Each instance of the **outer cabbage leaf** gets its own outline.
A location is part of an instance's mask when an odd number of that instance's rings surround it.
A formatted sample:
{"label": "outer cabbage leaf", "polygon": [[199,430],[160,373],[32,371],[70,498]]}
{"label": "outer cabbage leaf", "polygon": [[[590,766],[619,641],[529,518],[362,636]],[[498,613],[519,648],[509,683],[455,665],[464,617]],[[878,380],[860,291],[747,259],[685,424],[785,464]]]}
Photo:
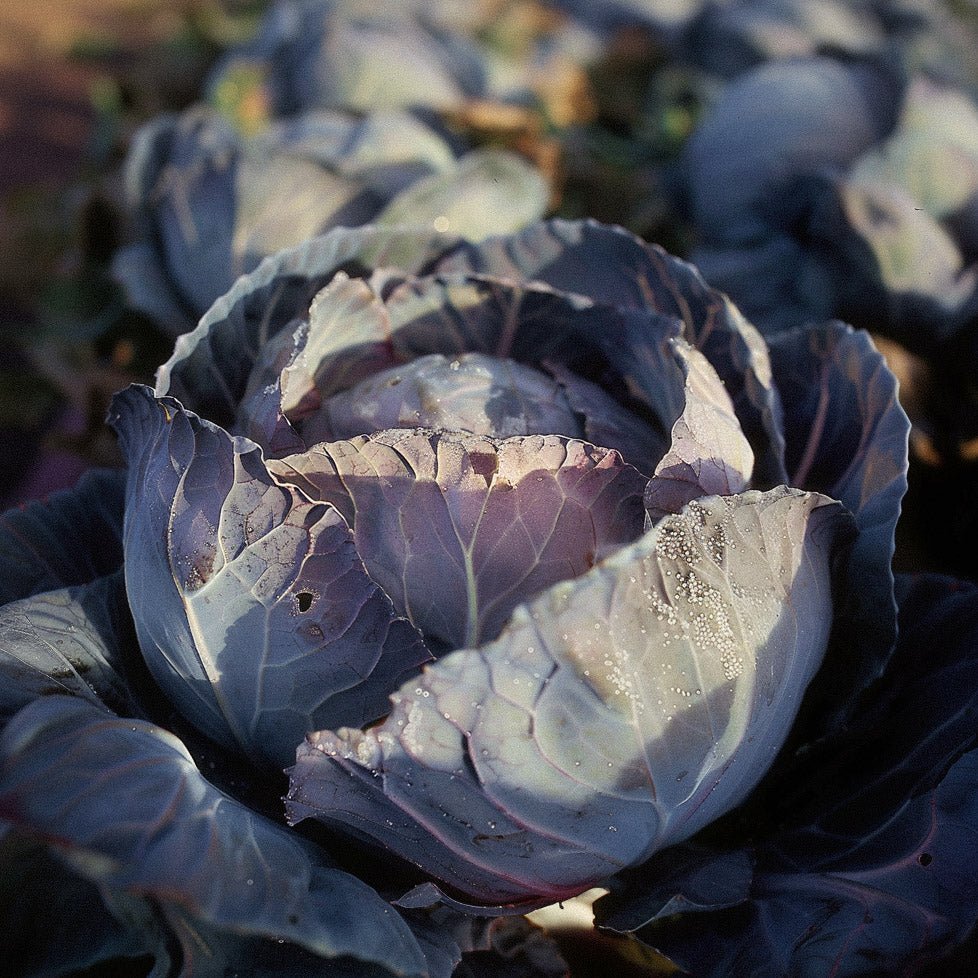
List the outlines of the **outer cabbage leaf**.
{"label": "outer cabbage leaf", "polygon": [[[264,257],[338,226],[358,226],[372,219],[415,182],[447,170],[449,187],[461,197],[457,208],[463,212],[477,188],[470,185],[471,161],[455,167],[454,154],[443,137],[406,112],[387,111],[362,119],[342,113],[311,113],[274,123],[250,136],[243,135],[215,110],[198,105],[184,113],[157,118],[137,132],[127,163],[127,196],[142,237],[116,260],[114,270],[133,302],[176,334],[194,327],[200,315],[244,273],[252,271]],[[519,171],[523,191],[542,181],[526,163]],[[525,221],[540,216],[527,202]],[[506,229],[506,223],[486,227]]]}
{"label": "outer cabbage leaf", "polygon": [[87,583],[120,567],[122,563],[122,531],[125,479],[124,473],[107,470],[91,470],[85,473],[74,488],[54,493],[44,501],[36,501],[0,514],[0,604],[66,586]]}
{"label": "outer cabbage leaf", "polygon": [[405,923],[375,892],[352,876],[328,866],[312,846],[225,795],[205,781],[179,739],[143,721],[115,718],[79,699],[57,696],[39,700],[19,713],[0,735],[0,816],[22,831],[43,840],[82,877],[94,882],[111,902],[114,895],[136,897],[160,905],[165,917],[199,921],[205,936],[208,928],[239,935],[284,940],[324,958],[353,958],[366,964],[380,964],[399,975],[424,975],[424,957]]}
{"label": "outer cabbage leaf", "polygon": [[172,334],[181,334],[194,327],[198,314],[181,301],[167,276],[167,271],[152,242],[139,240],[119,247],[111,258],[111,276],[123,289],[127,302],[132,308],[143,312]]}
{"label": "outer cabbage leaf", "polygon": [[160,947],[156,956],[156,972],[165,975],[173,973],[174,963],[170,959],[171,955],[180,964],[179,978],[223,978],[258,975],[262,978],[308,978],[311,974],[328,978],[392,978],[392,972],[382,966],[347,958],[327,960],[301,947],[276,940],[235,934],[208,926],[174,908],[164,907],[157,914],[164,919],[167,930],[162,931],[169,943]]}
{"label": "outer cabbage leaf", "polygon": [[462,433],[398,429],[348,441],[319,445],[310,452],[268,464],[275,477],[303,489],[309,497],[335,505],[353,528],[357,551],[372,578],[430,642],[451,648],[477,645],[497,636],[516,605],[558,581],[583,574],[597,562],[640,536],[643,525],[642,496],[647,480],[615,452],[554,435],[496,439]]}
{"label": "outer cabbage leaf", "polygon": [[[308,316],[313,298],[341,271],[359,273],[376,266],[393,265],[410,274],[425,268],[456,239],[432,232],[398,228],[384,229],[335,229],[329,234],[267,258],[254,272],[241,278],[210,308],[193,331],[178,338],[172,357],[157,370],[156,394],[174,396],[191,409],[222,425],[232,425],[255,365],[271,345],[290,338],[279,336]],[[346,342],[358,343],[353,335]]]}
{"label": "outer cabbage leaf", "polygon": [[141,962],[132,961],[132,974],[145,974],[148,963],[145,958],[154,949],[155,935],[143,935],[109,914],[96,886],[68,870],[44,843],[11,832],[0,841],[0,915],[5,925],[0,931],[0,949],[7,973],[24,978],[36,978],[80,972],[101,962],[143,958]]}
{"label": "outer cabbage leaf", "polygon": [[310,502],[290,487],[277,485],[265,468],[259,447],[191,414],[172,398],[155,399],[147,388],[133,386],[115,398],[111,417],[129,461],[125,533],[126,581],[140,645],[151,672],[185,717],[217,741],[279,768],[288,764],[305,733],[332,721],[365,723],[386,713],[388,693],[430,656],[420,637],[407,621],[397,617],[387,596],[367,577],[347,523],[334,507]]}
{"label": "outer cabbage leaf", "polygon": [[831,675],[816,697],[822,727],[846,713],[865,684],[879,673],[896,639],[896,614],[891,563],[895,549],[896,526],[907,484],[909,421],[899,402],[896,379],[868,335],[837,322],[772,337],[770,347],[775,381],[784,401],[787,459],[793,485],[804,485],[841,501],[854,516],[859,533],[847,559],[847,578],[850,583],[837,606],[837,638]]}
{"label": "outer cabbage leaf", "polygon": [[831,620],[830,565],[834,546],[850,525],[840,505],[819,496],[782,488],[771,492],[706,498],[665,519],[633,545],[619,551],[582,577],[556,585],[516,611],[500,637],[486,646],[451,653],[393,696],[394,710],[380,728],[313,733],[298,752],[286,809],[292,822],[313,816],[375,840],[481,903],[568,897],[666,845],[682,840],[742,800],[770,764],[825,649]]}
{"label": "outer cabbage leaf", "polygon": [[101,578],[86,585],[52,591],[0,607],[0,725],[38,696],[60,693],[76,695],[127,715],[141,715],[142,711],[131,688],[125,650],[133,635],[121,570],[109,577]]}
{"label": "outer cabbage leaf", "polygon": [[978,812],[978,744],[975,732],[978,649],[978,588],[945,578],[925,577],[900,579],[900,641],[882,679],[867,691],[849,725],[762,784],[737,821],[699,846],[688,844],[663,853],[628,875],[595,909],[601,927],[633,932],[697,976],[748,974],[763,976],[833,974],[841,976],[914,974],[965,938],[978,915],[978,859],[974,828]]}
{"label": "outer cabbage leaf", "polygon": [[140,272],[145,264],[131,256],[114,265],[114,272],[134,302],[155,304],[139,306],[157,318],[177,308],[183,314],[170,328],[179,333],[234,281],[231,232],[236,218],[236,187],[240,162],[240,142],[236,132],[224,118],[202,106],[181,115],[160,115],[136,132],[125,169],[127,201],[153,254],[163,289],[148,289],[145,283],[127,277]]}

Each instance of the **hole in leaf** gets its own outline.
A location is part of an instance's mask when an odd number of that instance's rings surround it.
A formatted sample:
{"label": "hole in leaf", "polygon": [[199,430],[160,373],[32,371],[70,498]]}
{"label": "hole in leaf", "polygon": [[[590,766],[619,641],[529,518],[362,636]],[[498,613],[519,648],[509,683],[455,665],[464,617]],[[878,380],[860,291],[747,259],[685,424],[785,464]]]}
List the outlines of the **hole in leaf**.
{"label": "hole in leaf", "polygon": [[305,613],[309,611],[312,605],[315,596],[310,592],[306,591],[303,591],[296,594],[296,602],[298,613]]}
{"label": "hole in leaf", "polygon": [[498,468],[498,460],[495,454],[491,453],[479,452],[474,451],[469,453],[469,459],[474,473],[482,477],[485,482],[487,487],[491,484],[492,478],[495,474]]}
{"label": "hole in leaf", "polygon": [[932,855],[928,852],[922,852],[918,857],[918,863],[923,867],[927,867],[932,863],[933,859]]}

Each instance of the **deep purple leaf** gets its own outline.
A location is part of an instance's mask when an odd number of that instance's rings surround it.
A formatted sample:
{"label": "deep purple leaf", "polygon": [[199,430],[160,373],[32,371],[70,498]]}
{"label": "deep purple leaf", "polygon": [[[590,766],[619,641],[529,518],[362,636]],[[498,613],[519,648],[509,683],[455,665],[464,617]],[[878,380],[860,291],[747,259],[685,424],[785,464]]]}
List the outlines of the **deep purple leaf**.
{"label": "deep purple leaf", "polygon": [[867,334],[837,322],[772,337],[770,347],[775,380],[785,407],[786,457],[792,484],[814,489],[841,501],[854,516],[859,531],[848,560],[848,585],[838,609],[838,667],[824,691],[821,705],[823,726],[849,709],[855,696],[880,669],[896,638],[896,620],[891,563],[895,548],[895,529],[907,483],[909,421],[897,398],[897,381]]}
{"label": "deep purple leaf", "polygon": [[[165,934],[170,944],[179,946],[180,978],[302,978],[325,976],[332,978],[395,978],[396,973],[389,967],[349,955],[325,959],[321,955],[281,938],[256,937],[210,926],[170,905],[164,905],[158,913],[165,923]],[[160,961],[162,955],[158,953],[156,967],[163,974],[169,973]],[[423,978],[435,978],[426,966]]]}
{"label": "deep purple leaf", "polygon": [[[847,728],[797,758],[750,801],[732,841],[682,846],[657,856],[629,876],[623,888],[597,905],[599,923],[614,930],[634,932],[697,976],[752,973],[759,975],[911,975],[964,940],[978,918],[978,734],[978,588],[943,577],[903,578],[900,583],[901,638],[882,678],[865,693]],[[738,858],[753,867],[748,883],[721,900],[708,893],[693,916],[673,901]]]}
{"label": "deep purple leaf", "polygon": [[[132,299],[176,334],[192,327],[197,317],[235,281],[232,230],[235,224],[236,192],[240,162],[240,143],[237,132],[218,112],[202,105],[182,115],[162,114],[137,131],[126,164],[126,188],[129,204],[142,226],[144,240],[152,255],[150,262],[126,261],[113,268]],[[162,289],[150,289],[139,278],[145,266],[155,265]],[[168,320],[176,309],[181,313],[178,319]]]}
{"label": "deep purple leaf", "polygon": [[125,473],[108,470],[89,470],[73,489],[57,491],[45,500],[32,502],[0,514],[0,604],[63,587],[86,583],[118,569],[122,563],[122,531]]}
{"label": "deep purple leaf", "polygon": [[40,696],[56,693],[75,695],[126,715],[140,715],[142,711],[127,681],[126,647],[132,637],[132,627],[121,572],[88,584],[44,593],[0,607],[0,722],[4,722],[21,708]]}
{"label": "deep purple leaf", "polygon": [[754,459],[750,445],[740,428],[732,403],[722,382],[705,357],[696,349],[677,339],[672,342],[685,371],[685,405],[672,430],[669,450],[660,460],[645,492],[645,506],[653,523],[666,514],[679,512],[689,502],[702,496],[738,494],[751,485]]}
{"label": "deep purple leaf", "polygon": [[230,430],[247,438],[261,447],[265,458],[274,458],[302,451],[308,446],[282,410],[282,387],[280,379],[276,380],[242,399],[235,425]]}
{"label": "deep purple leaf", "polygon": [[704,499],[688,507],[577,579],[558,584],[517,610],[497,641],[445,657],[393,696],[394,711],[379,728],[316,733],[299,749],[287,806],[292,821],[312,816],[375,840],[475,900],[494,903],[570,896],[664,846],[682,840],[741,801],[761,777],[780,746],[806,685],[822,659],[831,620],[830,559],[836,540],[847,532],[848,520],[840,506],[822,497],[783,489]]}
{"label": "deep purple leaf", "polygon": [[0,734],[0,817],[24,832],[48,842],[80,875],[98,885],[106,898],[116,893],[154,901],[168,917],[179,915],[223,932],[286,941],[326,958],[349,956],[368,964],[383,964],[399,975],[424,975],[424,959],[406,924],[377,894],[354,877],[328,866],[314,847],[218,791],[203,778],[180,741],[167,732],[142,721],[111,717],[88,702],[58,695],[42,699],[21,711]]}
{"label": "deep purple leaf", "polygon": [[771,382],[769,361],[763,340],[723,295],[709,288],[696,269],[621,229],[593,222],[553,220],[536,224],[517,234],[488,240],[480,244],[462,243],[437,263],[439,272],[484,274],[518,282],[541,282],[568,294],[584,296],[595,303],[615,307],[621,316],[629,310],[647,310],[679,321],[685,339],[705,354],[726,385],[742,427],[758,459],[758,473],[765,486],[785,482],[779,398]]}
{"label": "deep purple leaf", "polygon": [[556,582],[577,576],[641,534],[643,523],[642,494],[647,480],[612,451],[554,435],[494,439],[458,432],[397,429],[350,441],[319,445],[308,453],[268,464],[274,476],[339,509],[353,528],[357,551],[372,579],[380,585],[399,611],[439,647],[475,646],[496,637],[516,606]]}
{"label": "deep purple leaf", "polygon": [[217,741],[279,768],[288,765],[305,733],[329,723],[365,723],[386,713],[388,694],[430,656],[410,623],[396,615],[388,598],[366,575],[347,523],[334,507],[308,501],[291,487],[278,485],[265,468],[259,447],[189,413],[173,398],[154,399],[148,388],[133,387],[115,397],[112,418],[130,464],[125,539],[127,588],[142,652],[154,677],[188,720]]}
{"label": "deep purple leaf", "polygon": [[123,290],[129,306],[148,315],[168,333],[178,335],[193,329],[199,317],[195,310],[188,308],[174,289],[168,277],[166,268],[152,242],[147,240],[138,240],[119,247],[111,258],[111,275]]}

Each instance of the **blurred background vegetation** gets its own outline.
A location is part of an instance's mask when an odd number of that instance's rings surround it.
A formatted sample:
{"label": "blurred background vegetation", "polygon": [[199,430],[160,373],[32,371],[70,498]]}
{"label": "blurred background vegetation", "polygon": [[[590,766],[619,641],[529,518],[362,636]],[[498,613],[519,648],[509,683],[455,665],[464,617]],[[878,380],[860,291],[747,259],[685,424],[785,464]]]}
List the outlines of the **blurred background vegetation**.
{"label": "blurred background vegetation", "polygon": [[168,356],[173,341],[127,307],[108,273],[108,262],[119,241],[120,165],[133,130],[152,115],[193,103],[217,52],[254,32],[258,4],[203,0],[44,0],[36,4],[4,4],[0,10],[0,452],[5,461],[0,474],[0,506],[6,507],[73,483],[85,466],[116,463],[115,445],[103,423],[108,395],[133,379],[149,381],[156,366]]}
{"label": "blurred background vegetation", "polygon": [[[253,36],[266,3],[259,0],[43,0],[35,5],[5,4],[0,12],[0,454],[0,509],[72,485],[86,466],[119,464],[114,441],[103,422],[110,394],[134,380],[147,382],[172,349],[172,337],[131,307],[108,271],[111,259],[125,235],[122,163],[138,125],[166,111],[181,109],[200,99],[207,73],[220,52]],[[632,223],[633,229],[681,251],[648,183],[658,156],[679,146],[689,129],[682,78],[670,79],[674,102],[653,115],[656,129],[635,140],[634,124],[643,113],[648,70],[658,57],[644,37],[625,34],[588,79],[574,67],[547,80],[546,117],[514,107],[473,102],[447,121],[471,145],[503,145],[531,158],[560,190],[559,213]],[[516,49],[535,32],[546,30],[554,15],[538,3],[473,0],[496,47]],[[241,85],[224,85],[214,97],[243,133],[262,125],[263,106],[244,78]],[[598,117],[608,124],[576,131],[562,154],[551,135],[558,128]],[[622,221],[623,207],[631,208],[636,221]]]}
{"label": "blurred background vegetation", "polygon": [[[122,166],[133,135],[146,120],[202,99],[209,71],[222,52],[253,37],[266,3],[262,0],[42,0],[34,5],[5,3],[0,10],[0,454],[0,509],[72,485],[87,466],[119,464],[114,440],[103,422],[110,394],[132,381],[151,382],[154,370],[172,351],[173,337],[131,306],[110,273],[110,261],[127,235]],[[541,80],[533,106],[475,99],[442,114],[440,121],[469,146],[500,146],[517,151],[535,164],[549,181],[552,213],[619,223],[685,258],[696,244],[695,231],[670,180],[688,138],[723,86],[721,77],[677,60],[666,41],[647,31],[627,27],[605,37],[601,52],[584,67],[561,63]],[[969,356],[944,358],[947,377],[933,377],[935,366],[893,342],[877,338],[902,384],[901,398],[916,423],[910,489],[899,531],[898,570],[933,569],[978,578],[973,552],[978,541],[978,384]],[[472,21],[478,42],[514,56],[553,28],[559,15],[542,0],[460,0],[458,17]],[[921,6],[953,14],[954,29],[933,42],[947,58],[971,71],[967,89],[978,92],[978,6],[971,0],[920,0]],[[253,132],[268,120],[259,82],[233,72],[210,96],[241,134]],[[932,533],[929,527],[936,506],[956,521],[956,532]],[[944,455],[932,436],[943,427],[955,435]],[[899,0],[909,10],[917,0]]]}

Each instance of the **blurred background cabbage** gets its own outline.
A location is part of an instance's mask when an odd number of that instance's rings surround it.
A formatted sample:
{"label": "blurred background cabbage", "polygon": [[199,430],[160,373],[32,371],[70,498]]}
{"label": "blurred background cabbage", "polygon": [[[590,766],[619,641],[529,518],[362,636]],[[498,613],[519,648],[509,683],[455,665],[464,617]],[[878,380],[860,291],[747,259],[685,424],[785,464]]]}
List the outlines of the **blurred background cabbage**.
{"label": "blurred background cabbage", "polygon": [[[0,410],[0,505],[15,504],[72,483],[86,467],[120,462],[103,421],[109,394],[131,380],[148,380],[173,343],[233,280],[274,250],[336,225],[410,219],[464,233],[509,231],[546,213],[616,222],[692,261],[766,333],[837,317],[869,330],[901,378],[903,403],[913,418],[913,463],[898,565],[976,576],[978,457],[978,7],[972,0],[396,0],[381,5],[358,0],[45,0],[35,5],[6,4],[0,14]],[[931,533],[927,516],[937,505],[954,521],[955,533]]]}

